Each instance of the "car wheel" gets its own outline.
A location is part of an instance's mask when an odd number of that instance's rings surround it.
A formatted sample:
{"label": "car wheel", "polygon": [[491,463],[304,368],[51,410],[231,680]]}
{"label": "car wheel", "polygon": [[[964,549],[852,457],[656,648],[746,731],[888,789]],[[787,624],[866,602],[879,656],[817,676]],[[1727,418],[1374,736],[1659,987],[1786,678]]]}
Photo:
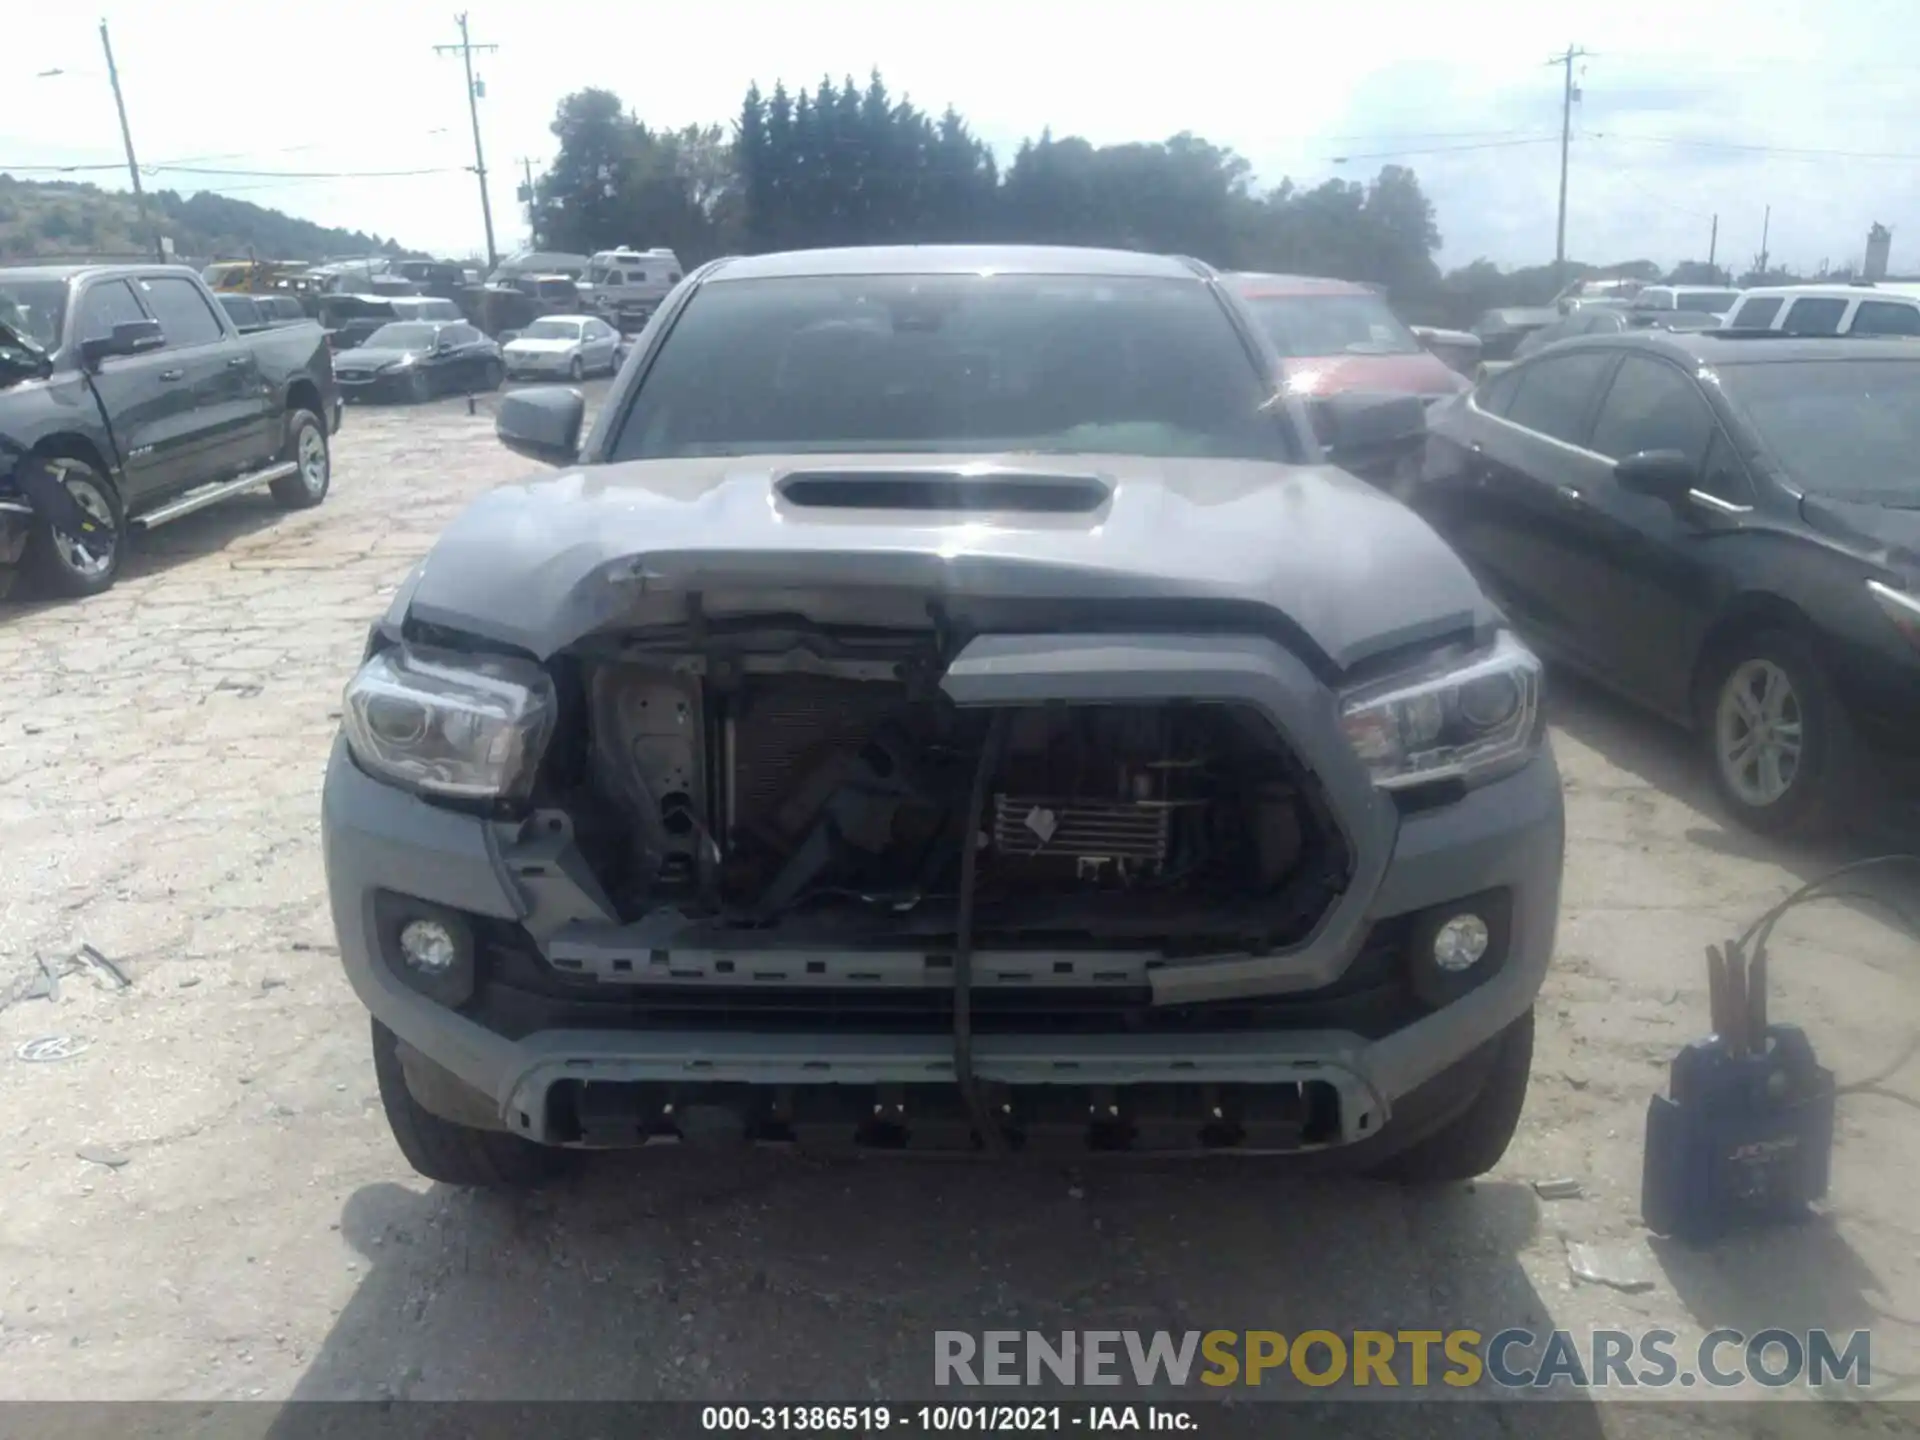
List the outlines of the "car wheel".
{"label": "car wheel", "polygon": [[307,411],[296,411],[288,417],[288,440],[282,459],[297,465],[295,473],[270,482],[270,491],[277,504],[286,509],[301,509],[315,507],[324,500],[330,487],[330,453],[325,429],[318,417]]}
{"label": "car wheel", "polygon": [[1375,1178],[1411,1185],[1438,1184],[1473,1179],[1494,1167],[1504,1155],[1517,1128],[1529,1085],[1534,1036],[1534,1014],[1531,1008],[1493,1041],[1499,1047],[1482,1089],[1465,1111],[1437,1130],[1395,1154],[1369,1172]]}
{"label": "car wheel", "polygon": [[1843,816],[1853,765],[1853,737],[1845,712],[1807,642],[1789,631],[1755,631],[1718,647],[1705,675],[1700,708],[1711,773],[1720,797],[1743,826],[1765,835],[1813,837],[1837,828]]}
{"label": "car wheel", "polygon": [[570,381],[577,384],[584,379],[585,369],[583,359],[577,355],[570,362],[568,373]]}
{"label": "car wheel", "polygon": [[461,1126],[433,1114],[420,1105],[408,1087],[398,1050],[398,1036],[375,1019],[371,1025],[373,1057],[378,1091],[395,1142],[409,1164],[425,1178],[452,1185],[498,1189],[527,1187],[562,1172],[571,1157],[568,1152],[535,1144],[510,1133]]}
{"label": "car wheel", "polygon": [[86,518],[87,532],[77,536],[56,529],[50,522],[38,521],[29,539],[23,566],[38,593],[59,598],[83,598],[104,592],[114,584],[121,569],[127,540],[124,510],[113,484],[87,462],[68,457],[48,457],[46,461]]}
{"label": "car wheel", "polygon": [[425,370],[415,369],[408,376],[407,395],[409,400],[415,403],[425,403],[433,398],[433,385],[431,377]]}

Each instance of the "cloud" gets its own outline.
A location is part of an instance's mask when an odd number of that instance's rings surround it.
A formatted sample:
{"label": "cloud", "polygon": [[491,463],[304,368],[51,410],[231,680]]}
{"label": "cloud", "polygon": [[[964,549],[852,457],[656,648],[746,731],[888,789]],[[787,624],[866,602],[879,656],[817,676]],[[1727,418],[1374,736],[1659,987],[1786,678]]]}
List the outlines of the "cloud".
{"label": "cloud", "polygon": [[[1893,226],[1895,264],[1920,269],[1920,163],[1867,157],[1920,152],[1920,86],[1881,50],[1912,27],[1912,0],[1574,0],[1546,11],[1529,0],[1483,0],[1467,8],[1394,0],[1293,12],[1256,0],[1185,0],[1176,24],[1144,23],[1095,0],[977,0],[943,19],[897,0],[712,0],[690,24],[709,41],[673,47],[671,63],[657,63],[629,5],[553,0],[538,8],[495,5],[474,12],[475,38],[501,46],[477,62],[488,87],[481,109],[501,245],[513,244],[524,226],[514,195],[523,156],[543,164],[554,148],[546,127],[562,93],[604,84],[656,125],[731,119],[748,82],[801,84],[879,66],[892,88],[933,109],[952,101],[1003,158],[1045,125],[1107,143],[1192,131],[1245,154],[1263,181],[1369,177],[1385,162],[1411,165],[1436,205],[1449,265],[1483,255],[1512,266],[1551,259],[1558,199],[1561,73],[1546,60],[1574,37],[1594,52],[1582,65],[1568,192],[1568,252],[1582,260],[1704,258],[1715,213],[1721,258],[1750,259],[1771,203],[1773,255],[1804,266],[1857,259],[1872,221]],[[410,244],[467,254],[481,243],[460,65],[432,49],[455,38],[441,0],[330,0],[326,24],[301,26],[301,75],[318,78],[321,98],[287,94],[285,74],[259,63],[258,26],[237,25],[217,0],[120,1],[110,17],[140,155],[148,161],[217,154],[230,169],[363,171],[421,166],[440,173],[407,179],[154,176],[155,186],[215,188],[320,221],[393,235]],[[120,140],[91,13],[40,5],[10,16],[1,59],[0,163],[117,163]],[[71,72],[56,82],[31,78],[51,66]]]}

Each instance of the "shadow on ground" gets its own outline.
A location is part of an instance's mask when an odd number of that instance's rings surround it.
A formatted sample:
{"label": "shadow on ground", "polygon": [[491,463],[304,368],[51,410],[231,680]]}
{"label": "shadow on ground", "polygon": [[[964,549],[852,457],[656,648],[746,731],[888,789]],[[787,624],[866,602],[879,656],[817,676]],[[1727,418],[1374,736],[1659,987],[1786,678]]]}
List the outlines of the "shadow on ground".
{"label": "shadow on ground", "polygon": [[[1775,839],[1743,829],[1728,816],[1716,792],[1698,738],[1631,705],[1586,678],[1557,667],[1552,672],[1547,711],[1552,726],[1703,817],[1684,832],[1687,842],[1729,858],[1779,865],[1805,882],[1858,859],[1895,852],[1920,852],[1920,834],[1906,813],[1888,807],[1855,816],[1847,834],[1817,844]],[[1847,885],[1874,898],[1864,909],[1878,920],[1887,920],[1886,902],[1897,905],[1908,915],[1920,917],[1920,863],[1909,869],[1887,869],[1864,874]]]}
{"label": "shadow on ground", "polygon": [[[936,1330],[1329,1330],[1541,1326],[1549,1313],[1516,1260],[1539,1224],[1529,1189],[1499,1182],[1418,1193],[1359,1182],[1290,1179],[1263,1165],[1167,1169],[801,1160],[779,1155],[652,1152],[600,1158],[558,1188],[518,1198],[374,1184],[348,1198],[340,1229],[369,1265],[366,1277],[296,1388],[294,1399],[370,1398],[907,1400],[959,1397],[933,1386]],[[1143,1398],[1123,1388],[1093,1398]]]}

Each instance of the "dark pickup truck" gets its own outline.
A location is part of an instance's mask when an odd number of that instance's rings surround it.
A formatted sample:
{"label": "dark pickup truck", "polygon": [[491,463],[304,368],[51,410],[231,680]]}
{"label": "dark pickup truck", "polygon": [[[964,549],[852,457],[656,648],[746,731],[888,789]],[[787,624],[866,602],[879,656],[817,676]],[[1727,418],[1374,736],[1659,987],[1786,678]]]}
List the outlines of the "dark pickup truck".
{"label": "dark pickup truck", "polygon": [[339,429],[341,406],[323,330],[310,321],[242,333],[198,275],[182,266],[66,265],[0,267],[0,595],[23,573],[44,593],[77,598],[108,589],[120,572],[129,530],[150,528],[263,485],[284,508],[308,508],[324,500],[330,480],[329,436]]}

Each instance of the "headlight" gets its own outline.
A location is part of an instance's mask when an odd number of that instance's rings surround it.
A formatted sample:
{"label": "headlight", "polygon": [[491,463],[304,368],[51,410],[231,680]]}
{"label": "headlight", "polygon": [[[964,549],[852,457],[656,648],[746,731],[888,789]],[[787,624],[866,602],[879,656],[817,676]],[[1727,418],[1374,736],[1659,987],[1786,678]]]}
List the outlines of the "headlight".
{"label": "headlight", "polygon": [[516,658],[478,656],[402,645],[384,650],[366,662],[346,688],[342,723],[351,751],[363,768],[431,794],[470,798],[512,797],[526,793],[553,726],[557,706],[551,680],[537,664]]}
{"label": "headlight", "polygon": [[1441,779],[1466,777],[1526,757],[1537,743],[1541,662],[1511,633],[1502,631],[1490,648],[1469,656],[1451,658],[1350,691],[1342,697],[1342,724],[1350,744],[1380,788],[1394,789]]}

